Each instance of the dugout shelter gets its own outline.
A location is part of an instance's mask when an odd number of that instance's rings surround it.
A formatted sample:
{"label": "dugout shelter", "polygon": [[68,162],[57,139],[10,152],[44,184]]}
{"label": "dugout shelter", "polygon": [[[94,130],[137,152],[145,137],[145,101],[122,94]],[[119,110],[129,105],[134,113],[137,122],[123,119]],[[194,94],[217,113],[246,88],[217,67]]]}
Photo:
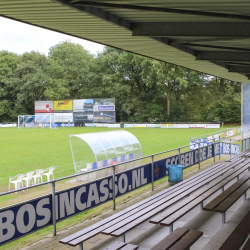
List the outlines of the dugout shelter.
{"label": "dugout shelter", "polygon": [[[115,130],[113,131],[90,133],[78,134],[69,136],[70,143],[73,160],[76,173],[88,171],[113,165],[124,162],[130,160],[142,157],[143,153],[142,148],[137,138],[132,134],[124,130]],[[117,172],[123,171],[141,165],[141,159],[136,161],[124,164],[117,166]],[[88,158],[86,161],[86,155]]]}

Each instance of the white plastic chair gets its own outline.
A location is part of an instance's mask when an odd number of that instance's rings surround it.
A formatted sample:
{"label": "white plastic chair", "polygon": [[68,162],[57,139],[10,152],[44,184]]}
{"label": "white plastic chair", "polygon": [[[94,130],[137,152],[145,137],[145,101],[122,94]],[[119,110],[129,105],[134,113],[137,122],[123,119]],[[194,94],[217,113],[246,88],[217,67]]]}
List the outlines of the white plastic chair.
{"label": "white plastic chair", "polygon": [[24,174],[19,174],[12,178],[9,178],[9,192],[10,190],[10,185],[12,182],[15,186],[15,190],[19,189],[21,184],[22,189],[23,187],[22,179],[24,176]]}
{"label": "white plastic chair", "polygon": [[103,167],[103,161],[98,161],[97,163],[97,167],[98,169]]}
{"label": "white plastic chair", "polygon": [[22,179],[22,181],[26,181],[26,187],[30,186],[30,181],[33,186],[33,181],[32,176],[35,172],[36,171],[31,171],[27,173],[26,176],[25,175]]}
{"label": "white plastic chair", "polygon": [[44,173],[41,174],[47,176],[47,181],[50,181],[50,176],[53,176],[53,180],[54,180],[54,176],[53,172],[55,169],[55,167],[51,167],[47,169],[44,171],[49,171],[46,173],[42,172]]}
{"label": "white plastic chair", "polygon": [[[39,178],[41,182],[43,182],[42,175],[44,170],[43,169],[39,169],[35,171],[37,173],[34,175],[32,175],[32,177],[34,181],[34,185],[39,184]],[[37,181],[38,179],[38,183]]]}
{"label": "white plastic chair", "polygon": [[87,163],[87,171],[91,171],[92,169],[92,163]]}

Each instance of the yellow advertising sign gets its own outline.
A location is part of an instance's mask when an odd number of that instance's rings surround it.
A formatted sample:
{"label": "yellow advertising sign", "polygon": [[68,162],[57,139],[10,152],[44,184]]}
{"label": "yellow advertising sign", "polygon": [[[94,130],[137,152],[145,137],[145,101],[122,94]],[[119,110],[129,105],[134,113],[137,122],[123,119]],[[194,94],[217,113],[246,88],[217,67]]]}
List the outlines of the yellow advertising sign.
{"label": "yellow advertising sign", "polygon": [[71,100],[60,100],[58,101],[54,101],[54,111],[72,111],[73,109],[73,101]]}
{"label": "yellow advertising sign", "polygon": [[221,133],[220,137],[222,138],[226,137],[224,135],[224,133]]}
{"label": "yellow advertising sign", "polygon": [[237,134],[237,129],[234,129],[234,134]]}

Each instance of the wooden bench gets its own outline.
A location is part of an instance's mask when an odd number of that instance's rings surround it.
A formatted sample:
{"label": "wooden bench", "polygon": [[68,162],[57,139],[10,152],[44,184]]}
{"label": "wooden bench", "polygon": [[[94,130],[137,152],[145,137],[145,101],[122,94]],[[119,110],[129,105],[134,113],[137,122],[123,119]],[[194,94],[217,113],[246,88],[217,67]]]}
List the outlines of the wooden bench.
{"label": "wooden bench", "polygon": [[131,244],[123,243],[125,242],[116,241],[107,247],[102,250],[135,250],[139,248],[139,246]]}
{"label": "wooden bench", "polygon": [[[125,230],[125,232],[151,217],[160,212],[170,205],[188,195],[192,192],[205,185],[210,181],[225,173],[239,163],[245,160],[245,159],[235,163],[231,163],[227,166],[221,164],[217,164],[211,168],[192,177],[178,184],[144,200],[116,214],[93,225],[67,237],[59,241],[62,243],[67,244],[74,246],[79,245],[81,250],[83,246],[82,243],[87,240],[96,235],[100,233],[109,234],[118,229],[117,224],[120,227],[124,226],[129,223],[128,230]],[[125,243],[125,234],[123,233],[119,236],[123,236],[123,240]],[[131,223],[135,222],[134,223],[131,228]],[[112,234],[110,235],[117,236]]]}
{"label": "wooden bench", "polygon": [[248,150],[243,152],[242,152],[237,155],[234,156],[224,161],[227,162],[231,162],[236,160],[237,159],[241,158],[243,156],[248,154],[249,153],[250,153]]}
{"label": "wooden bench", "polygon": [[[244,242],[250,232],[250,211],[249,211],[240,222],[238,225],[229,236],[219,249],[220,250],[235,250],[240,248]],[[250,242],[249,240],[248,240],[242,250],[249,250]]]}
{"label": "wooden bench", "polygon": [[204,187],[193,195],[186,199],[173,206],[168,210],[167,210],[150,220],[150,223],[159,224],[160,222],[160,225],[169,226],[171,232],[173,229],[173,223],[190,211],[194,208],[199,205],[200,205],[202,209],[203,203],[203,201],[207,199],[210,196],[222,188],[228,183],[240,174],[250,167],[250,165],[249,160],[245,160],[247,164],[243,163],[239,165],[236,171],[235,170],[231,173],[228,173],[223,176],[222,180],[220,180],[216,182],[209,188]]}
{"label": "wooden bench", "polygon": [[[226,212],[243,194],[244,196],[244,200],[246,200],[246,193],[247,191],[250,187],[250,180],[247,181],[247,182],[243,184],[236,190],[218,206],[216,207],[214,211],[222,213],[222,223],[224,224],[226,221]],[[250,179],[250,174],[248,174],[248,175]]]}
{"label": "wooden bench", "polygon": [[203,234],[202,232],[193,230],[189,231],[189,229],[183,228],[178,228],[175,230],[167,236],[152,248],[150,249],[153,250],[164,250],[171,249],[182,250],[189,249]]}

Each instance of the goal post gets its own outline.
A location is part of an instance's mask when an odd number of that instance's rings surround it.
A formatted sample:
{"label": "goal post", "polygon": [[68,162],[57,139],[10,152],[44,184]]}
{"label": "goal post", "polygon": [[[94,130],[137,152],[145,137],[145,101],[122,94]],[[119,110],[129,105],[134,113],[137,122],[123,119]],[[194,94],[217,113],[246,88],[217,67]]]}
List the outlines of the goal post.
{"label": "goal post", "polygon": [[56,128],[54,120],[54,115],[52,114],[37,114],[35,115],[19,115],[18,118],[18,129],[21,128],[49,128],[53,129]]}

